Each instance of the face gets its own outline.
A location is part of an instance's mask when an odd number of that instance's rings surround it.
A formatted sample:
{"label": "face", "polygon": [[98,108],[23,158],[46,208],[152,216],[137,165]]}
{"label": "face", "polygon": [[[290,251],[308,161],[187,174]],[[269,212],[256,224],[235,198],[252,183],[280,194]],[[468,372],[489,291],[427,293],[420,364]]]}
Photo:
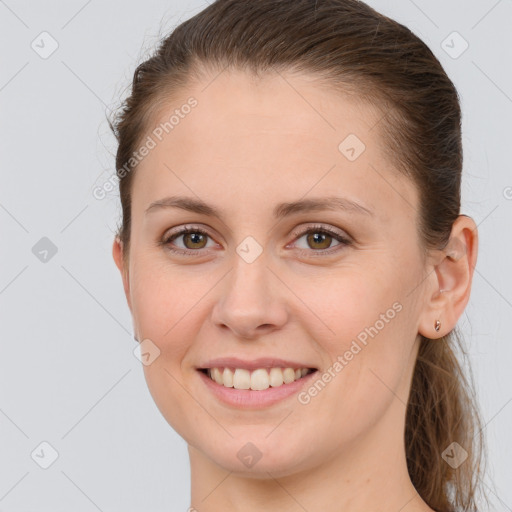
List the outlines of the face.
{"label": "face", "polygon": [[[154,122],[155,129],[179,108],[179,122],[152,148],[136,169],[132,191],[131,245],[125,287],[137,335],[152,355],[144,370],[150,392],[163,416],[200,456],[225,469],[262,477],[270,470],[275,477],[303,470],[336,458],[355,456],[374,442],[402,442],[405,406],[417,349],[423,270],[417,227],[418,194],[412,183],[398,174],[384,158],[378,122],[383,113],[315,83],[309,76],[269,75],[257,80],[242,72],[222,72],[217,78],[198,83],[176,97]],[[216,382],[200,370],[218,366],[227,386]],[[224,368],[234,370],[237,386],[269,387],[265,389],[234,389]],[[190,200],[165,206],[149,206],[172,196]],[[273,370],[268,367],[317,370],[312,373]],[[181,108],[192,95],[198,103],[192,108]],[[209,208],[193,208],[192,201],[206,203]]]}

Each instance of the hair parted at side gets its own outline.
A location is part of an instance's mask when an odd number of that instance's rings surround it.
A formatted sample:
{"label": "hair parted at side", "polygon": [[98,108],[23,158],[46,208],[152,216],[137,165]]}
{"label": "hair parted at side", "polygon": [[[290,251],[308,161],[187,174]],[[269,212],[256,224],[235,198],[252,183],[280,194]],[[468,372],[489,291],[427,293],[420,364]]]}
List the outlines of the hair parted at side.
{"label": "hair parted at side", "polygon": [[[459,215],[462,165],[461,113],[457,91],[432,51],[406,27],[357,0],[218,0],[178,26],[159,45],[155,52],[135,70],[130,94],[110,123],[118,142],[116,159],[123,221],[116,234],[123,245],[123,258],[128,259],[130,243],[132,179],[137,165],[129,165],[131,172],[120,173],[147,134],[165,100],[205,74],[205,70],[220,72],[226,69],[244,70],[257,75],[282,71],[313,74],[335,89],[376,106],[382,114],[378,126],[383,140],[382,149],[397,171],[411,179],[419,191],[418,229],[424,255],[431,249],[444,249],[448,243],[453,223]],[[405,446],[409,473],[413,484],[424,501],[437,512],[477,511],[477,490],[486,499],[481,483],[485,443],[479,410],[471,379],[466,378],[457,354],[466,357],[461,337],[456,329],[436,341],[422,337],[406,411]],[[467,452],[467,459],[455,469],[441,455],[455,441]]]}

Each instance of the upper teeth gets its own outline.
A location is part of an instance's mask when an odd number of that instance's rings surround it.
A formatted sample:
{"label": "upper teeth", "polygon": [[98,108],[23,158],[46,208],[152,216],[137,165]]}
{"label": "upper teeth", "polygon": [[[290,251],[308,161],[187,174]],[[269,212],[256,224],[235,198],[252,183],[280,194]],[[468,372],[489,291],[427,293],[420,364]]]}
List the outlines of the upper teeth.
{"label": "upper teeth", "polygon": [[272,368],[268,369],[262,368],[253,370],[252,372],[246,369],[235,369],[234,371],[229,368],[212,368],[207,371],[209,377],[220,385],[237,389],[266,390],[271,386],[276,387],[293,382],[309,373],[307,368],[298,369],[288,368]]}

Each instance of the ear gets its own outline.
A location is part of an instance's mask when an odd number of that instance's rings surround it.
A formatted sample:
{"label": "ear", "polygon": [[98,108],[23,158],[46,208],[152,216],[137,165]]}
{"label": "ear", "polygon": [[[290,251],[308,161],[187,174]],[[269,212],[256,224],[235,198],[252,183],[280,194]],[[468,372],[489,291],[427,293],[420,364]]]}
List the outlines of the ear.
{"label": "ear", "polygon": [[[418,329],[419,333],[427,338],[434,339],[444,336],[455,327],[469,300],[474,269],[476,264],[478,248],[478,236],[477,227],[472,218],[465,215],[459,215],[452,226],[451,237],[446,248],[441,251],[436,251],[437,255],[432,270],[428,268],[429,274],[427,285],[426,307],[422,313]],[[434,327],[437,319],[441,322],[441,328],[437,332]]]}
{"label": "ear", "polygon": [[114,261],[120,272],[122,277],[123,284],[125,295],[131,312],[130,288],[128,270],[125,266],[125,262],[123,260],[123,253],[124,249],[123,244],[117,235],[114,240],[112,251]]}

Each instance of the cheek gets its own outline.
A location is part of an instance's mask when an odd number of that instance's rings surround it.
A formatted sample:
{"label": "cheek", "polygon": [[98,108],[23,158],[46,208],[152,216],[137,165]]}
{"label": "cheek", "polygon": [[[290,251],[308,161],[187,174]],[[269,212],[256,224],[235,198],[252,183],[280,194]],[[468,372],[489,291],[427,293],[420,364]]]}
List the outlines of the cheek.
{"label": "cheek", "polygon": [[[317,404],[326,407],[335,402],[340,404],[338,410],[340,415],[350,414],[353,418],[359,417],[363,421],[375,415],[393,399],[393,393],[400,388],[403,372],[409,361],[407,314],[399,286],[394,281],[384,282],[377,277],[383,275],[381,271],[362,271],[344,269],[343,273],[323,282],[321,286],[313,286],[304,284],[300,293],[307,297],[321,321],[310,315],[306,318],[312,318],[309,329],[321,348],[329,357],[331,365],[325,377],[328,382],[325,387],[329,389],[325,394],[321,390]],[[315,337],[318,325],[322,326],[323,337]]]}
{"label": "cheek", "polygon": [[[386,319],[396,317],[393,305],[397,300],[399,293],[392,290],[397,286],[390,282],[383,283],[379,277],[383,272],[373,269],[364,269],[352,267],[340,269],[331,273],[322,275],[317,278],[304,278],[301,283],[296,279],[297,286],[295,288],[298,297],[303,298],[303,302],[308,309],[304,313],[311,312],[305,318],[309,318],[310,328],[314,328],[314,323],[322,326],[323,339],[330,347],[329,352],[339,353],[349,348],[351,340],[359,336],[364,339],[366,330],[380,319],[383,313]],[[386,329],[390,323],[385,323]]]}
{"label": "cheek", "polygon": [[180,352],[180,344],[184,345],[187,340],[180,334],[186,325],[195,320],[201,299],[214,284],[208,281],[207,276],[190,275],[175,268],[166,268],[159,264],[149,264],[138,268],[132,281],[132,295],[133,315],[142,335],[155,341],[163,351],[172,340],[174,353]]}
{"label": "cheek", "polygon": [[139,265],[134,275],[132,292],[133,316],[139,332],[143,339],[149,339],[158,347],[159,355],[148,365],[142,365],[148,389],[156,405],[167,422],[189,443],[188,437],[193,430],[193,423],[200,420],[202,412],[186,390],[186,376],[182,372],[182,363],[194,339],[198,323],[199,301],[208,289],[205,281],[200,278],[185,277],[184,273],[162,268],[157,264]]}
{"label": "cheek", "polygon": [[201,425],[201,419],[204,423],[204,412],[197,403],[186,390],[182,383],[182,376],[177,372],[160,356],[150,366],[144,366],[144,374],[148,389],[156,406],[169,425],[188,443],[192,444],[193,440],[190,436],[194,437],[195,425]]}

